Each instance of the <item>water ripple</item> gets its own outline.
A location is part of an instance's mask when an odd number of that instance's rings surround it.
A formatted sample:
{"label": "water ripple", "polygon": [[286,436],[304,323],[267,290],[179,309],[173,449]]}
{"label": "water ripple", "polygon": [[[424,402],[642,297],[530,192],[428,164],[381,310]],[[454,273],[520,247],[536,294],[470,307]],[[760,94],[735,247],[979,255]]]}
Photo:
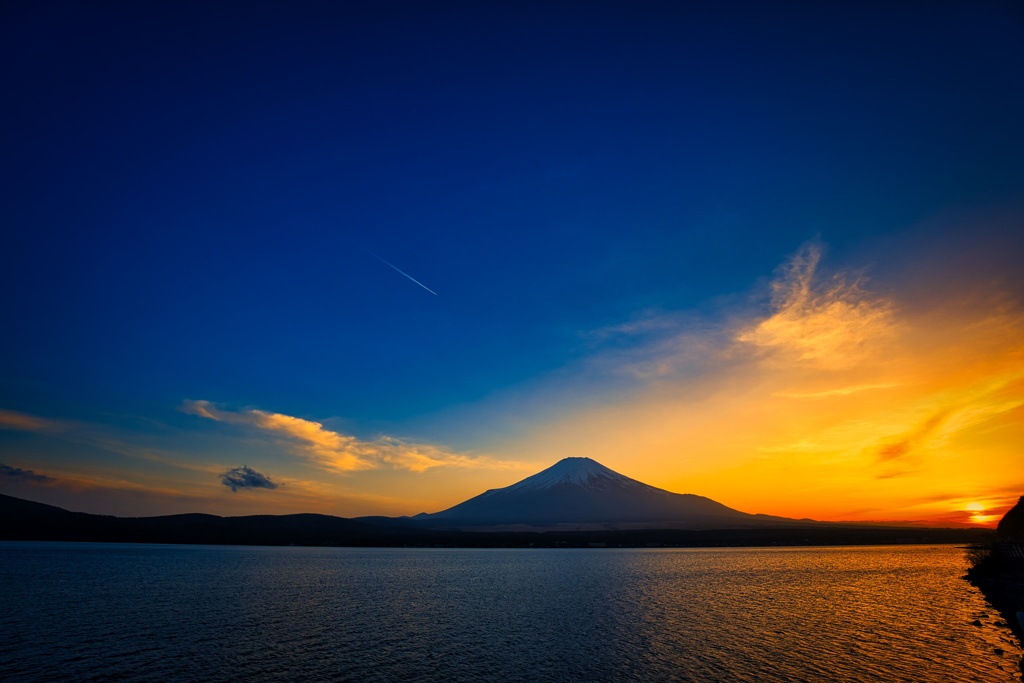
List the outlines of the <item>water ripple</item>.
{"label": "water ripple", "polygon": [[280,548],[24,543],[1,543],[0,581],[5,599],[0,615],[0,680],[9,681],[62,680],[250,681],[723,681],[1013,681],[1020,648],[976,589],[960,578],[966,569],[963,551],[952,547],[822,548],[702,550],[479,550]]}

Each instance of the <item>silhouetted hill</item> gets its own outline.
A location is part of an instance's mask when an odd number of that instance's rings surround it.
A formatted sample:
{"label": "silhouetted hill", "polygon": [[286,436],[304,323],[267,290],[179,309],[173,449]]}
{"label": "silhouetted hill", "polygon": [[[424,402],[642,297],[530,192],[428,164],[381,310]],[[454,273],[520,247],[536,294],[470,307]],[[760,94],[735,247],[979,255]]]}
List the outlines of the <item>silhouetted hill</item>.
{"label": "silhouetted hill", "polygon": [[1008,511],[1000,521],[997,528],[998,535],[1002,538],[1019,538],[1024,537],[1024,496],[1021,496],[1015,506]]}
{"label": "silhouetted hill", "polygon": [[562,529],[555,531],[474,531],[424,528],[409,518],[372,517],[349,519],[317,514],[269,515],[226,517],[204,514],[184,514],[154,517],[126,518],[71,512],[60,508],[0,494],[0,540],[118,542],[239,545],[281,545],[379,547],[582,547],[715,547],[945,543],[965,543],[986,541],[995,535],[989,530],[885,527],[811,522],[801,526],[690,530],[666,528],[601,529]]}
{"label": "silhouetted hill", "polygon": [[270,515],[227,517],[196,513],[152,517],[126,518],[70,512],[62,508],[0,495],[0,538],[7,540],[41,540],[265,545],[372,545],[386,541],[391,532],[360,521],[318,514]]}

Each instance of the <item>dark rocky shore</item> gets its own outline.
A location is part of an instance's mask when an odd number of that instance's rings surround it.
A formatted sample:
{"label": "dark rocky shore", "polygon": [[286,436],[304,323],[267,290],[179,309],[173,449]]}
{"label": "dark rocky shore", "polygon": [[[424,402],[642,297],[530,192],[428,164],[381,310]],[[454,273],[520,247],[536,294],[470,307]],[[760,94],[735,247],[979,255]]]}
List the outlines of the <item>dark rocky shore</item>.
{"label": "dark rocky shore", "polygon": [[[997,610],[1021,643],[1024,644],[1024,495],[1004,517],[997,528],[997,540],[989,544],[976,546],[973,550],[973,564],[965,578],[980,589],[990,604]],[[1024,680],[1024,658],[1018,663]]]}

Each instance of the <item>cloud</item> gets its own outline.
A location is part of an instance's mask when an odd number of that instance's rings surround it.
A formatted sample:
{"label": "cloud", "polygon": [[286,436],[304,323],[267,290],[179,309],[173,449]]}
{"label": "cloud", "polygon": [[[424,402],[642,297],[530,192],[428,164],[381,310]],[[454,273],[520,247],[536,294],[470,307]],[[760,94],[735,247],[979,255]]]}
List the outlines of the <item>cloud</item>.
{"label": "cloud", "polygon": [[[807,243],[777,269],[771,287],[768,315],[739,309],[733,297],[724,297],[717,302],[717,310],[700,314],[684,311],[646,311],[623,323],[607,325],[580,336],[600,348],[584,362],[593,370],[640,383],[689,381],[700,376],[723,376],[732,371],[753,371],[758,366],[786,370],[801,368],[810,372],[847,371],[885,351],[902,330],[895,301],[868,290],[866,276],[855,271],[824,273],[822,263],[824,248],[818,240]],[[893,381],[865,383],[856,381],[809,391],[784,392],[788,398],[818,398],[897,386]]]}
{"label": "cloud", "polygon": [[662,311],[648,310],[630,320],[583,332],[580,337],[595,342],[606,342],[620,338],[633,338],[645,336],[652,336],[660,333],[677,331],[681,322],[679,316]]}
{"label": "cloud", "polygon": [[363,440],[325,428],[321,423],[292,416],[255,409],[232,411],[219,408],[210,402],[201,400],[186,400],[181,407],[184,412],[216,421],[249,426],[274,435],[291,445],[293,452],[333,471],[344,472],[373,469],[386,465],[415,472],[422,472],[435,467],[506,469],[518,469],[518,464],[485,457],[454,453],[434,445],[410,442],[386,435],[373,440]]}
{"label": "cloud", "polygon": [[863,289],[861,278],[850,280],[839,272],[828,279],[822,279],[818,273],[822,252],[821,243],[813,242],[806,245],[785,264],[772,284],[772,315],[741,331],[735,338],[769,353],[775,362],[802,363],[826,369],[846,368],[862,360],[868,353],[869,347],[890,336],[894,330],[894,306],[889,300],[872,296]]}
{"label": "cloud", "polygon": [[65,428],[62,422],[38,417],[16,411],[0,409],[0,429],[4,429],[34,432],[50,432],[61,431]]}
{"label": "cloud", "polygon": [[778,392],[773,395],[785,398],[808,399],[823,398],[837,396],[845,396],[864,391],[883,389],[891,389],[899,386],[899,383],[888,382],[883,383],[867,384],[847,386],[819,391],[803,392]]}
{"label": "cloud", "polygon": [[56,481],[54,478],[21,468],[13,467],[0,463],[0,477],[7,481],[18,481],[34,483],[51,483]]}
{"label": "cloud", "polygon": [[[1021,387],[1014,387],[1024,376],[1024,371],[1011,370],[1005,376],[989,377],[978,386],[963,388],[952,398],[936,401],[929,415],[901,434],[883,439],[873,449],[876,464],[883,465],[918,456],[925,451],[939,451],[960,435],[997,420],[1001,417],[1024,406],[1024,399],[1019,396],[1007,397],[1007,392],[1019,391]],[[878,476],[895,476],[891,471]]]}
{"label": "cloud", "polygon": [[245,425],[276,434],[293,444],[303,454],[334,470],[349,471],[373,468],[374,464],[365,457],[365,451],[354,437],[328,430],[320,423],[283,414],[267,412],[255,409],[236,411],[223,410],[206,400],[186,400],[181,407],[184,412],[220,422]]}
{"label": "cloud", "polygon": [[243,466],[233,468],[222,474],[221,479],[222,484],[231,488],[232,492],[237,492],[238,489],[253,489],[257,488],[272,489],[276,489],[279,485],[275,483],[267,476],[243,465]]}
{"label": "cloud", "polygon": [[883,463],[902,458],[908,454],[935,434],[949,417],[950,410],[942,410],[930,416],[919,425],[909,432],[893,439],[889,440],[876,448],[876,457],[879,463]]}

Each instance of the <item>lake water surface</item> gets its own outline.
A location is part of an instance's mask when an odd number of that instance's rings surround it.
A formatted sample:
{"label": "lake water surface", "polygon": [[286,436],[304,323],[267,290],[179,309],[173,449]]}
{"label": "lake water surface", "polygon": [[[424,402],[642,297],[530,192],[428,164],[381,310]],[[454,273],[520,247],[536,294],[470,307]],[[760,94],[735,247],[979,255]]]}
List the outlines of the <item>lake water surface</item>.
{"label": "lake water surface", "polygon": [[961,578],[966,567],[963,549],[949,546],[748,549],[500,550],[296,548],[47,543],[0,543],[0,680],[286,681],[290,680],[397,681],[1017,681],[1019,647],[977,590]]}

